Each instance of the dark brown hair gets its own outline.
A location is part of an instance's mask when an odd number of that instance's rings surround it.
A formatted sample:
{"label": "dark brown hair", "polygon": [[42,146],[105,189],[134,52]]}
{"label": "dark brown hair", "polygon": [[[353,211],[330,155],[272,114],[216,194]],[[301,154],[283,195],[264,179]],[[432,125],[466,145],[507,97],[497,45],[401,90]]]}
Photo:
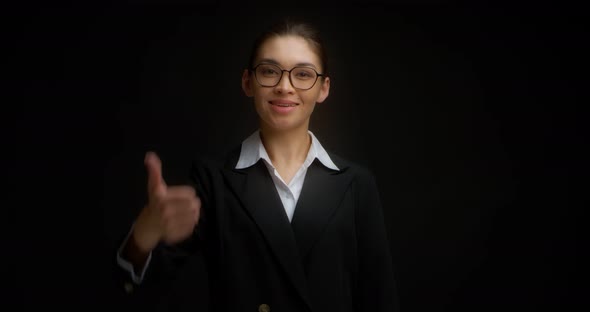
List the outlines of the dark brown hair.
{"label": "dark brown hair", "polygon": [[320,60],[324,76],[328,76],[328,63],[326,51],[323,42],[320,37],[318,30],[308,23],[304,21],[296,20],[291,18],[287,18],[275,24],[268,30],[260,34],[255,40],[251,50],[248,64],[248,68],[251,69],[254,65],[255,58],[257,57],[261,45],[266,41],[271,38],[283,36],[295,36],[300,37],[306,40],[314,51],[318,56]]}

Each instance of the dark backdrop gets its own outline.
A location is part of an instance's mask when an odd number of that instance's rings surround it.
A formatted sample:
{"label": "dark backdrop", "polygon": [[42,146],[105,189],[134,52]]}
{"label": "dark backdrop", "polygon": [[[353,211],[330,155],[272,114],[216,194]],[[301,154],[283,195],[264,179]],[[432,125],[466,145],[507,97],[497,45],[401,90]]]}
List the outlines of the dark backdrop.
{"label": "dark backdrop", "polygon": [[378,178],[397,276],[403,311],[439,311],[570,310],[586,296],[588,287],[576,283],[582,264],[582,178],[587,177],[582,150],[583,138],[581,110],[577,107],[585,38],[580,11],[534,6],[523,8],[459,8],[437,3],[387,5],[379,4],[280,6],[269,2],[265,7],[208,4],[196,6],[163,5],[153,1],[150,5],[91,4],[44,7],[31,4],[5,11],[5,97],[3,116],[8,150],[6,203],[2,209],[8,212],[3,234],[3,292],[18,310],[38,305],[108,310],[121,301],[109,276],[116,246],[145,202],[144,152],[155,149],[162,158],[168,184],[183,183],[193,156],[224,153],[256,129],[256,116],[250,101],[241,94],[240,79],[253,36],[272,20],[286,13],[304,14],[324,31],[331,62],[332,86],[330,98],[317,107],[310,126],[326,148],[370,168]]}

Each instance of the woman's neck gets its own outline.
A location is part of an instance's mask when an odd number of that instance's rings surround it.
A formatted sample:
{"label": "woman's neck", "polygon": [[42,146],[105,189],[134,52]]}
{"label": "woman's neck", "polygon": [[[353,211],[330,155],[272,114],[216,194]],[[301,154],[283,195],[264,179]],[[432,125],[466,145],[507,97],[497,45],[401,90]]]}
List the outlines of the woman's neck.
{"label": "woman's neck", "polygon": [[275,167],[283,167],[300,166],[304,161],[307,156],[311,143],[311,138],[306,127],[301,127],[293,130],[285,131],[276,131],[261,127],[261,140],[269,156],[271,161]]}

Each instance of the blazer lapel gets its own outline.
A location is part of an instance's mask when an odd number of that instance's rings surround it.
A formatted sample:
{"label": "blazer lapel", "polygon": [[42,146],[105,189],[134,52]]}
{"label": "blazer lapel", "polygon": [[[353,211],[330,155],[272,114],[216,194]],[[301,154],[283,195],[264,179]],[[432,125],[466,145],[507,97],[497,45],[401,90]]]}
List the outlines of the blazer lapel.
{"label": "blazer lapel", "polygon": [[[259,160],[255,165],[245,169],[226,168],[224,172],[227,180],[256,224],[262,232],[269,246],[295,287],[310,309],[311,307],[306,280],[294,235],[276,189],[263,160]],[[236,162],[231,161],[230,165],[234,166]]]}
{"label": "blazer lapel", "polygon": [[296,239],[301,259],[305,259],[315,242],[321,235],[324,229],[339,205],[346,190],[352,179],[352,175],[347,172],[346,167],[339,165],[340,171],[335,171],[325,167],[316,159],[308,168],[301,193],[297,203],[291,225]]}

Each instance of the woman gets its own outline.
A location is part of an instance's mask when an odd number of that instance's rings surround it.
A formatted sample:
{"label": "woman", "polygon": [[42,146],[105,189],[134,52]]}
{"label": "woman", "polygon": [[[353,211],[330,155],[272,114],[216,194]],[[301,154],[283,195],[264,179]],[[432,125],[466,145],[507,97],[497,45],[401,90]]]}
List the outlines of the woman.
{"label": "woman", "polygon": [[129,296],[152,297],[178,274],[179,269],[191,253],[206,266],[208,291],[207,304],[212,311],[396,311],[398,305],[394,287],[392,263],[375,180],[367,170],[327,152],[309,129],[309,122],[316,103],[321,103],[329,96],[330,80],[327,74],[326,54],[316,32],[306,24],[285,22],[264,34],[255,42],[247,69],[243,72],[242,87],[245,94],[253,99],[260,122],[259,130],[250,135],[224,162],[198,160],[191,171],[192,185],[168,187],[162,178],[160,161],[154,153],[148,153],[145,160],[148,173],[149,202],[140,214],[118,254],[118,264]]}

